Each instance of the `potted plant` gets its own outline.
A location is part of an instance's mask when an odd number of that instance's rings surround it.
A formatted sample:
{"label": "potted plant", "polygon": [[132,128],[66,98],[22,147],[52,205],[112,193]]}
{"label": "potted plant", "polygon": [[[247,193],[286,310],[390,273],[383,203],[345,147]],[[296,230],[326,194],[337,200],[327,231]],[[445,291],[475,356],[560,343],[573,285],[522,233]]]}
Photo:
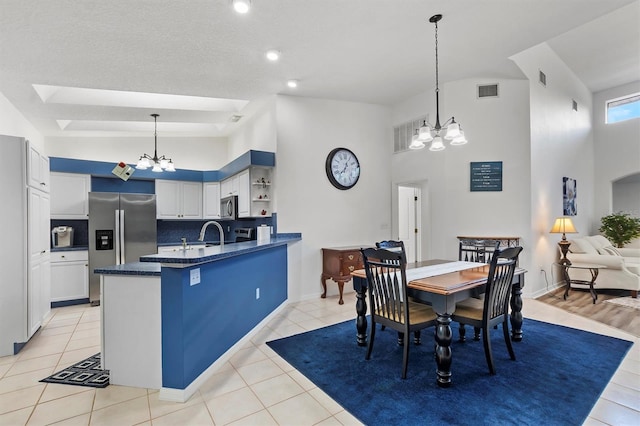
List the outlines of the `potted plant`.
{"label": "potted plant", "polygon": [[631,217],[628,213],[619,212],[608,215],[601,218],[602,226],[598,229],[604,236],[616,245],[616,247],[620,248],[634,239],[640,237],[640,218]]}

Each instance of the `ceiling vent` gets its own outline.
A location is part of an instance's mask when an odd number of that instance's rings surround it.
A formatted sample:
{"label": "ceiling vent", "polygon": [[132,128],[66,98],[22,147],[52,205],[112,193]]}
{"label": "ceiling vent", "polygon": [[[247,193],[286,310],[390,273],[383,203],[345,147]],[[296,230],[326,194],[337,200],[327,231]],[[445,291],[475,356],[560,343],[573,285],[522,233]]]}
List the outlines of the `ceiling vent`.
{"label": "ceiling vent", "polygon": [[230,123],[231,122],[237,123],[243,116],[241,115],[234,115],[229,118]]}
{"label": "ceiling vent", "polygon": [[546,77],[545,73],[540,70],[539,71],[539,81],[542,85],[546,87]]}
{"label": "ceiling vent", "polygon": [[487,85],[478,85],[477,88],[477,97],[480,98],[494,97],[498,97],[498,84],[491,84]]}

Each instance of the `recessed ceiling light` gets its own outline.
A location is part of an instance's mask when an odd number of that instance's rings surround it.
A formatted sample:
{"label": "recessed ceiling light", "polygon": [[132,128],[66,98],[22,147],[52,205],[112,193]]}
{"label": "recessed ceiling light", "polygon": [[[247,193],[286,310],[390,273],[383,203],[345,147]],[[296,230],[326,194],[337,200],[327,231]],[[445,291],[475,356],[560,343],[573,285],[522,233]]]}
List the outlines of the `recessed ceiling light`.
{"label": "recessed ceiling light", "polygon": [[296,80],[290,80],[287,82],[287,86],[290,88],[297,88],[298,84],[298,81]]}
{"label": "recessed ceiling light", "polygon": [[268,50],[265,55],[268,60],[274,62],[280,59],[280,53],[278,50],[272,49],[270,50]]}
{"label": "recessed ceiling light", "polygon": [[234,10],[238,13],[243,14],[247,13],[250,9],[251,4],[250,0],[233,0],[233,4]]}

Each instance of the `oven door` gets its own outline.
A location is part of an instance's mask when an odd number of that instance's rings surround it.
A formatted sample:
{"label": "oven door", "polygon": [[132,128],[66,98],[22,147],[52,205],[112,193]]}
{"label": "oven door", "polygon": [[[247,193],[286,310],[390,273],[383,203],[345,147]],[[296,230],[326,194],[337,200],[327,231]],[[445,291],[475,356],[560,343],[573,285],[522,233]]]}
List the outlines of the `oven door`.
{"label": "oven door", "polygon": [[221,199],[220,204],[220,215],[221,219],[237,219],[237,213],[236,209],[237,203],[237,196],[226,197]]}

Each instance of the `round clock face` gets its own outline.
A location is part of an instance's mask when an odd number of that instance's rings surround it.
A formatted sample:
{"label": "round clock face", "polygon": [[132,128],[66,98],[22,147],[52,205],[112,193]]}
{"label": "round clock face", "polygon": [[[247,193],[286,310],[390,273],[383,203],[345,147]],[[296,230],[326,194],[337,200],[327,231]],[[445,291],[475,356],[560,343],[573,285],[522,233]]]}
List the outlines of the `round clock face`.
{"label": "round clock face", "polygon": [[331,151],[327,157],[325,167],[328,178],[335,187],[342,190],[346,190],[352,188],[358,181],[360,174],[360,165],[358,160],[353,152],[345,148],[336,148]]}

